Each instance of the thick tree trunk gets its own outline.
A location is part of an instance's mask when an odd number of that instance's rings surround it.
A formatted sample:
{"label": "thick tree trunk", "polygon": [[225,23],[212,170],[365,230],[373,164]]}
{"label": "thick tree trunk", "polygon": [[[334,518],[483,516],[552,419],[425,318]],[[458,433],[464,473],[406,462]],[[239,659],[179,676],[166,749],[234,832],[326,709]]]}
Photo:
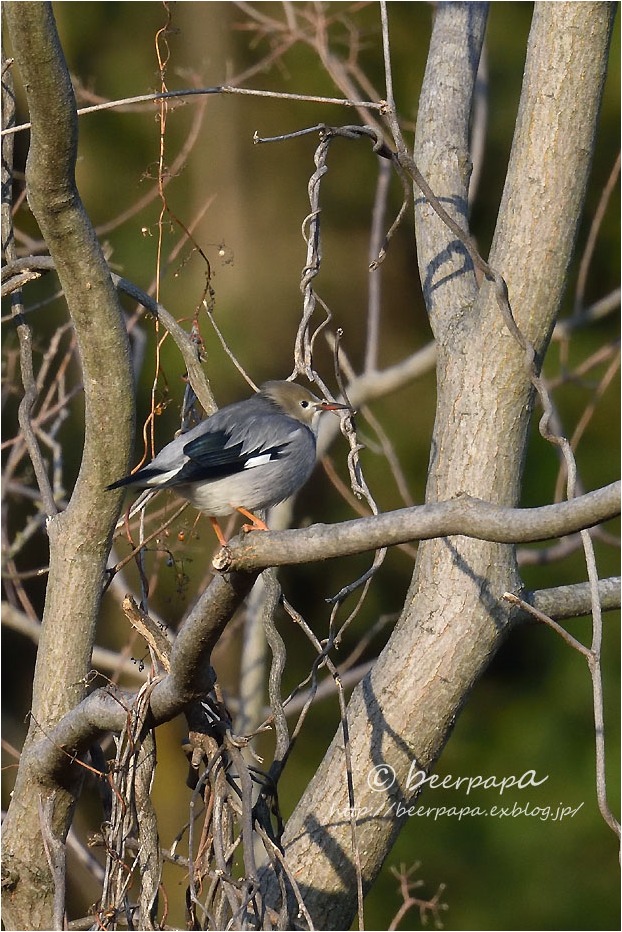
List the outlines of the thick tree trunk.
{"label": "thick tree trunk", "polygon": [[[371,885],[399,832],[416,793],[407,781],[411,769],[431,770],[472,687],[487,666],[510,626],[510,615],[501,598],[504,591],[521,589],[512,547],[456,537],[421,543],[414,576],[396,631],[371,672],[353,694],[348,710],[359,851],[365,889]],[[490,262],[505,277],[516,321],[542,355],[557,313],[583,202],[604,78],[613,12],[613,5],[600,3],[536,3],[514,144]],[[500,504],[518,503],[533,389],[524,353],[506,327],[488,282],[479,289],[466,251],[416,191],[416,233],[421,277],[438,348],[438,398],[427,494],[430,502],[466,493]],[[469,166],[467,140],[470,103],[485,20],[483,4],[439,4],[419,112],[414,159],[436,193],[465,230]],[[317,929],[348,928],[356,909],[356,880],[341,729],[287,825],[284,840],[287,859]]]}
{"label": "thick tree trunk", "polygon": [[74,172],[77,149],[77,119],[73,91],[56,30],[50,3],[5,3],[4,10],[16,62],[27,93],[32,124],[27,171],[28,200],[53,257],[75,327],[82,359],[85,400],[85,444],[79,478],[66,511],[49,519],[50,561],[49,582],[33,687],[32,718],[11,803],[3,827],[4,881],[3,918],[6,928],[55,928],[62,920],[64,870],[61,857],[52,876],[43,846],[42,827],[45,823],[49,844],[62,851],[80,779],[79,767],[74,768],[74,779],[62,788],[37,770],[37,757],[31,751],[32,742],[43,737],[84,696],[111,537],[121,498],[104,491],[109,478],[123,473],[128,463],[133,436],[134,394],[128,346],[120,305],[104,258],[77,191]]}

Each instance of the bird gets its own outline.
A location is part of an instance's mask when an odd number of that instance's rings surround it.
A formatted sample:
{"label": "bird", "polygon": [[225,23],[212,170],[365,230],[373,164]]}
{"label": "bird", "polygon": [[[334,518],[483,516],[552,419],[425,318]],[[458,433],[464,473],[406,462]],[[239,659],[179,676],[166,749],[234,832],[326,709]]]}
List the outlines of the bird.
{"label": "bird", "polygon": [[314,467],[316,458],[316,442],[321,414],[328,411],[349,410],[349,406],[317,397],[304,387],[294,382],[273,380],[265,383],[248,399],[225,406],[189,430],[178,435],[159,452],[152,461],[135,472],[108,485],[107,491],[129,486],[146,489],[169,488],[208,516],[220,545],[226,547],[227,541],[218,521],[219,517],[239,512],[252,523],[243,525],[243,530],[268,530],[267,524],[253,512],[275,505],[288,498],[306,483]]}

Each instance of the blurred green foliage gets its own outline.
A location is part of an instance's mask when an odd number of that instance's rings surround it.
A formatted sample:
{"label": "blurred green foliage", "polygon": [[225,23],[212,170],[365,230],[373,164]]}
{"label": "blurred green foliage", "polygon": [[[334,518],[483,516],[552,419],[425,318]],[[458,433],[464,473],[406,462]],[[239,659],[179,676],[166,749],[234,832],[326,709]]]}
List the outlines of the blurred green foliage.
{"label": "blurred green foliage", "polygon": [[[432,896],[440,883],[445,883],[443,923],[449,929],[612,929],[619,925],[615,840],[596,809],[591,691],[586,664],[554,635],[533,625],[513,634],[469,699],[438,767],[438,774],[518,776],[531,769],[545,782],[538,789],[464,792],[428,789],[420,801],[429,806],[582,806],[575,816],[558,822],[537,817],[410,818],[365,905],[368,928],[386,928],[401,903],[389,866],[421,861],[422,896]],[[299,281],[306,251],[299,229],[308,211],[307,181],[313,170],[314,136],[255,146],[252,137],[283,134],[319,123],[359,123],[356,112],[336,106],[252,97],[210,96],[194,148],[165,191],[169,210],[187,226],[210,261],[216,320],[233,351],[256,382],[289,374],[301,303]],[[369,228],[376,177],[376,160],[367,141],[334,144],[322,190],[324,263],[316,285],[344,333],[343,347],[358,371],[364,358]],[[168,18],[160,3],[54,3],[65,55],[80,92],[80,104],[147,93],[160,88],[154,38]],[[154,187],[159,149],[159,125],[153,103],[140,108],[102,112],[81,117],[78,183],[94,225],[108,224]],[[233,3],[172,3],[166,81],[168,89],[225,84],[252,67],[279,42],[251,31],[244,9]],[[488,31],[489,120],[482,178],[472,214],[473,231],[484,254],[491,240],[512,138],[532,9],[528,3],[492,3]],[[413,251],[411,220],[397,232],[384,263],[380,367],[396,362],[430,340]],[[423,499],[436,392],[431,374],[371,407],[396,447],[415,502]],[[184,516],[185,541],[173,529],[167,541],[175,560],[159,562],[152,605],[174,627],[191,601],[213,548],[209,525]],[[413,129],[433,15],[431,3],[390,3],[395,93],[402,117]],[[101,237],[112,267],[147,291],[155,276],[159,199]],[[614,481],[619,461],[619,375],[601,398],[576,453],[586,489]],[[368,557],[289,569],[280,575],[287,598],[302,609],[319,637],[325,636],[328,614],[324,600],[368,566]],[[620,24],[615,29],[592,177],[576,252],[580,258],[598,202],[619,150]],[[155,790],[163,845],[169,845],[187,817],[186,763],[178,748],[183,726],[178,721],[158,734],[159,766]],[[275,91],[340,96],[310,47],[297,43],[249,77],[244,85]],[[378,9],[375,4],[328,3],[335,53],[346,56],[350,22],[358,32],[360,66],[382,97],[383,76]],[[283,813],[290,813],[340,722],[334,698],[313,709],[280,787]],[[364,608],[347,633],[341,653],[344,658],[379,615],[400,611],[412,570],[412,557],[397,551],[389,555]],[[205,285],[205,264],[187,246],[163,268],[160,299],[177,318],[192,318]],[[603,655],[610,795],[615,803],[619,781],[619,619],[607,614]],[[586,301],[596,300],[619,286],[619,182],[603,223],[587,282]],[[179,427],[183,365],[171,340],[164,343],[157,398],[166,404],[155,426],[159,446]],[[523,504],[551,502],[558,473],[557,453],[540,439],[535,426],[526,465]],[[16,680],[6,671],[5,695],[18,695],[21,705],[4,720],[8,736],[18,743],[19,719],[27,711],[33,649],[13,634],[6,639]],[[296,520],[339,520],[353,515],[319,469],[297,503]],[[243,396],[248,391],[203,317],[208,373],[220,405]],[[609,363],[603,362],[582,380],[565,381],[555,396],[566,429],[571,435]],[[524,568],[527,588],[548,587],[585,579],[584,561],[578,551],[555,564]],[[188,138],[199,102],[171,102],[166,124],[165,159],[169,166]],[[403,503],[372,443],[362,456],[369,483],[383,511]],[[613,314],[591,329],[579,331],[571,345],[569,369],[618,336]],[[305,676],[314,655],[284,616],[279,623],[290,652],[285,690]],[[62,430],[67,488],[71,488],[80,463],[81,412],[78,400]],[[139,424],[149,412],[156,339],[151,321],[139,323],[147,342],[139,384]],[[216,665],[225,688],[236,690],[240,629],[218,654]],[[117,603],[109,599],[99,643],[119,648],[127,636]],[[36,317],[35,334],[43,346],[65,315],[58,301]],[[71,885],[78,916],[98,894],[74,864]],[[183,925],[183,876],[169,871],[170,922]],[[618,572],[618,551],[597,542],[600,575]],[[164,236],[164,256],[180,241],[180,226],[169,216]],[[332,354],[319,343],[315,366],[332,382]],[[563,362],[554,346],[544,367],[547,376],[558,377]],[[401,206],[401,186],[393,181],[387,215],[391,220]],[[41,539],[24,551],[24,562],[41,565]],[[280,3],[261,3],[257,15],[284,18]],[[568,625],[577,636],[589,641],[590,621],[584,618]],[[572,269],[563,314],[571,312],[578,264]],[[28,301],[42,300],[51,287],[43,281],[29,289]],[[339,443],[330,453],[345,479],[345,448]],[[416,909],[401,922],[402,930],[421,927]],[[388,636],[385,629],[362,658],[374,657]],[[37,237],[32,219],[22,212],[19,227]],[[31,588],[34,605],[42,606],[43,582]],[[17,157],[23,159],[28,137],[16,136]]]}

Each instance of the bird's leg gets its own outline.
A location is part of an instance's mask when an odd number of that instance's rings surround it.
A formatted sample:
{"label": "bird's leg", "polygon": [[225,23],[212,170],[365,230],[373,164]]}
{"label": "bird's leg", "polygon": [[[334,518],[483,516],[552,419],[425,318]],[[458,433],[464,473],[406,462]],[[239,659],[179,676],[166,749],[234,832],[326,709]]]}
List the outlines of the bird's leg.
{"label": "bird's leg", "polygon": [[224,548],[228,547],[228,543],[221,528],[217,519],[213,516],[208,516],[220,544]]}
{"label": "bird's leg", "polygon": [[270,529],[263,520],[256,515],[241,506],[237,506],[236,510],[249,519],[251,523],[242,525],[242,529],[246,532],[254,530],[262,530],[266,531]]}

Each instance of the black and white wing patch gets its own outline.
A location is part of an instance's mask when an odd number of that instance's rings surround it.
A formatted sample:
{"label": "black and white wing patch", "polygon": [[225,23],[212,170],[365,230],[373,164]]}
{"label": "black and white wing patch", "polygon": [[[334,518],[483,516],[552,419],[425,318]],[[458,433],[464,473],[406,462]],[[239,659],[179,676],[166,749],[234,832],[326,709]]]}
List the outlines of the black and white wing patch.
{"label": "black and white wing patch", "polygon": [[188,459],[178,472],[167,481],[169,485],[216,480],[269,463],[282,457],[288,443],[277,443],[268,446],[260,445],[250,450],[245,442],[230,443],[230,435],[225,431],[211,431],[188,442],[183,449],[183,453]]}

